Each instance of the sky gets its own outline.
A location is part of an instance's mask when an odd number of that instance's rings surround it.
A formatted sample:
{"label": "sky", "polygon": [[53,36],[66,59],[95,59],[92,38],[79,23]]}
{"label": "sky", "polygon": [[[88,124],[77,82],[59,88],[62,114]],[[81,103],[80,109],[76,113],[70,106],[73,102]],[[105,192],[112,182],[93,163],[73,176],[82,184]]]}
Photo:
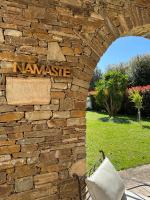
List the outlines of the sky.
{"label": "sky", "polygon": [[120,38],[113,42],[111,46],[109,47],[105,53],[101,58],[97,66],[103,73],[106,70],[108,65],[113,64],[118,64],[122,62],[127,62],[133,57],[138,55],[149,54],[150,54],[150,39],[146,39],[142,37],[128,36],[129,37],[124,37]]}

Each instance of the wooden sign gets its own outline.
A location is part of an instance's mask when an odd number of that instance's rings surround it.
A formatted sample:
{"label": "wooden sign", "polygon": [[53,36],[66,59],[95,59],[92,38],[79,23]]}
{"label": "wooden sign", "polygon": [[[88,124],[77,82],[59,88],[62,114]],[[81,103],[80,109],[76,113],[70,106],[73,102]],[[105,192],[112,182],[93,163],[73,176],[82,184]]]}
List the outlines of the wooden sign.
{"label": "wooden sign", "polygon": [[13,65],[13,73],[22,74],[40,75],[45,75],[59,77],[70,77],[71,75],[71,71],[69,67],[55,66],[38,66],[37,64],[33,64],[15,63]]}

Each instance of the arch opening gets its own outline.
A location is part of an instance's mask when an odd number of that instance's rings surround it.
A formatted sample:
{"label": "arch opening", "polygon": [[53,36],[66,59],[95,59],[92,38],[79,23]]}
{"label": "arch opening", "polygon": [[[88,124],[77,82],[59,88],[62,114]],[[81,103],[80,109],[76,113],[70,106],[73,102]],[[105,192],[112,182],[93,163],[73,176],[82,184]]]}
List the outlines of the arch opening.
{"label": "arch opening", "polygon": [[[106,149],[106,153],[108,150],[108,157],[109,155],[112,159],[118,170],[125,169],[137,166],[137,165],[136,161],[133,165],[133,166],[128,163],[127,163],[130,159],[134,159],[132,157],[132,149],[129,149],[129,153],[124,150],[128,147],[127,141],[131,138],[131,144],[132,142],[136,145],[137,144],[133,142],[135,140],[134,136],[132,139],[132,137],[127,138],[127,134],[124,138],[125,142],[125,146],[122,148],[121,152],[122,156],[124,159],[124,165],[125,166],[121,165],[118,155],[117,150],[119,153],[120,149],[119,146],[124,144],[119,142],[119,139],[115,132],[113,133],[113,128],[114,128],[112,123],[108,124],[109,120],[109,117],[105,114],[104,113],[103,118],[100,114],[96,113],[95,114],[88,112],[87,117],[88,124],[87,137],[87,147],[86,145],[87,151],[87,168],[89,169],[93,164],[99,155],[99,150],[102,149]],[[136,37],[141,37],[145,38],[145,42],[148,42],[150,31],[150,26],[148,23],[147,25],[139,27],[137,27],[131,30],[127,33],[121,35],[116,40],[111,42],[110,44],[111,44],[121,38]],[[149,164],[150,160],[148,158],[148,145],[146,146],[147,150],[141,152],[140,149],[140,145],[138,148],[136,154],[137,160],[139,156],[140,158],[141,156],[141,163],[137,163],[140,165],[142,164],[142,157],[144,157],[144,153],[147,158],[143,164]],[[118,124],[124,124],[122,123],[126,124],[124,125],[130,124],[130,120],[126,119],[126,115],[125,118],[120,117],[112,122]],[[107,141],[109,137],[111,132],[112,133],[111,138],[112,136],[112,143]],[[90,90],[89,95],[95,95],[95,91],[91,91]],[[95,137],[89,136],[91,135],[89,134],[94,135],[94,130],[96,133]],[[98,124],[101,126],[102,134],[98,126]],[[109,44],[109,46],[104,52],[108,51],[110,46]],[[105,134],[109,134],[108,138],[107,139],[107,135],[105,138]],[[115,137],[116,137],[116,141],[118,139],[118,141],[113,142]],[[150,50],[146,52],[149,56]],[[119,127],[119,125],[117,127],[116,125],[116,132]],[[109,125],[112,129],[112,130],[109,130]],[[97,142],[101,140],[106,142]],[[116,150],[112,151],[111,152],[111,148]],[[123,61],[127,63],[129,60],[125,61]],[[115,63],[111,63],[110,61],[110,64],[117,64]],[[105,73],[104,69],[102,73]],[[139,55],[140,57],[140,52],[137,56]],[[121,61],[120,63],[116,63],[118,64],[122,63]],[[105,126],[102,126],[102,122],[103,124]],[[141,55],[143,55],[142,51]],[[100,125],[100,121],[101,119],[101,123]],[[126,131],[128,132],[128,128]],[[100,64],[99,67],[100,69]],[[95,125],[94,123],[95,120]],[[95,126],[96,128],[93,127]],[[146,134],[146,129],[145,132]],[[116,160],[115,158],[116,155]]]}

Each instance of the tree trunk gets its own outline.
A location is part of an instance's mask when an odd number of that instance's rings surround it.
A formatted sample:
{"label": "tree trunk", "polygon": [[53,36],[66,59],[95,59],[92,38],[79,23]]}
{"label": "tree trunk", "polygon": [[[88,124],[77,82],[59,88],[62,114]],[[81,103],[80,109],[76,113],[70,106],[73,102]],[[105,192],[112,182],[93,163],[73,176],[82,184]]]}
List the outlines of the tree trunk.
{"label": "tree trunk", "polygon": [[138,120],[140,123],[141,119],[141,112],[139,108],[138,110]]}

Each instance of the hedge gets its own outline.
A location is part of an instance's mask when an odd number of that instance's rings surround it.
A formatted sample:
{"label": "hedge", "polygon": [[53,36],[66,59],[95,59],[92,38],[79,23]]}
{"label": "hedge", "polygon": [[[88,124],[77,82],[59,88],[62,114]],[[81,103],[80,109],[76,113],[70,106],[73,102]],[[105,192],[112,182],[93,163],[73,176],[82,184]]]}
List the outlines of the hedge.
{"label": "hedge", "polygon": [[[142,93],[143,99],[143,107],[141,111],[142,115],[142,116],[146,117],[150,117],[150,85],[146,85],[148,86],[141,86],[129,88],[128,90],[136,90],[140,91],[141,95]],[[124,98],[121,109],[120,108],[119,114],[136,115],[137,115],[137,111],[135,107],[134,108],[134,103],[129,100],[128,95],[128,91],[127,91],[125,96],[124,97]],[[95,102],[95,97],[93,96],[91,96],[92,100],[93,110],[102,112],[103,110],[104,112],[104,108],[97,105],[96,100]]]}

